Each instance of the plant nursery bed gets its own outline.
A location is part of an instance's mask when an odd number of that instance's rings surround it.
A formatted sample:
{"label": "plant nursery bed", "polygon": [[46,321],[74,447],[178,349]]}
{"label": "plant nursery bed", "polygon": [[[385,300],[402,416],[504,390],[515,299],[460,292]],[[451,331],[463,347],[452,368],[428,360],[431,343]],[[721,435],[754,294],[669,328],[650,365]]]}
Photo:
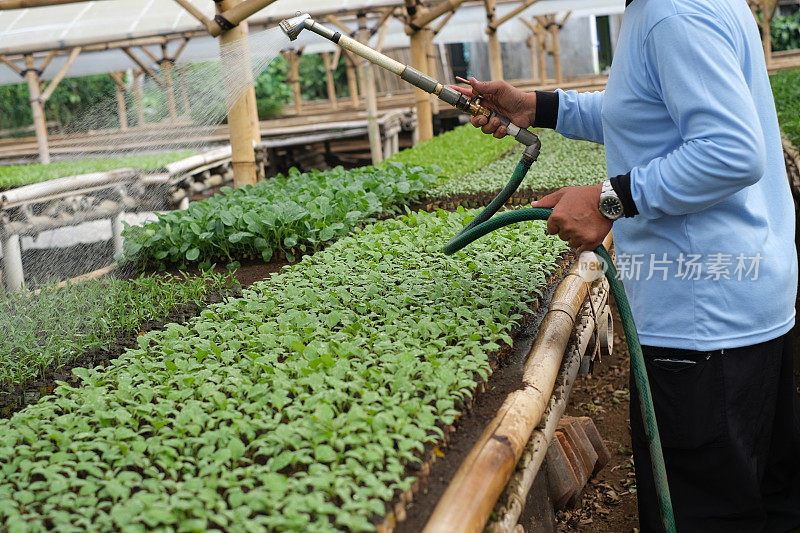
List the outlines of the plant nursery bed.
{"label": "plant nursery bed", "polygon": [[136,344],[137,338],[145,333],[158,330],[171,323],[183,323],[196,316],[207,306],[241,294],[241,287],[228,275],[203,274],[192,276],[183,274],[154,278],[145,276],[128,280],[112,278],[101,280],[89,280],[63,286],[45,286],[33,293],[0,293],[0,330],[6,334],[0,339],[0,418],[7,418],[15,412],[53,392],[57,382],[74,383],[78,380],[72,369],[102,367]]}
{"label": "plant nursery bed", "polygon": [[79,379],[71,371],[76,368],[86,368],[105,367],[112,360],[117,358],[129,348],[135,346],[138,337],[148,332],[157,331],[171,323],[181,324],[198,315],[208,305],[220,302],[226,297],[239,295],[241,291],[223,292],[215,289],[201,304],[193,302],[182,303],[172,307],[165,319],[147,321],[141,324],[139,332],[122,332],[108,343],[107,347],[90,349],[73,359],[67,365],[57,366],[52,365],[47,367],[41,376],[32,381],[14,387],[9,390],[3,390],[0,394],[0,417],[7,418],[26,406],[37,401],[42,397],[52,393],[58,381],[75,385]]}
{"label": "plant nursery bed", "polygon": [[209,306],[195,318],[137,338],[137,346],[100,368],[74,370],[80,382],[59,384],[51,394],[0,424],[0,523],[26,523],[31,530],[62,529],[144,530],[153,529],[285,531],[372,530],[392,511],[391,502],[410,490],[436,445],[441,451],[450,427],[462,417],[494,367],[500,371],[504,344],[515,343],[509,334],[524,324],[525,315],[535,314],[544,291],[563,264],[564,244],[545,233],[541,222],[504,228],[452,257],[441,254],[441,246],[476,213],[415,213],[370,225],[243,291],[242,297]]}
{"label": "plant nursery bed", "polygon": [[535,311],[524,316],[521,325],[512,332],[513,346],[506,345],[491,357],[492,373],[486,381],[478,385],[478,392],[467,406],[459,406],[463,414],[448,428],[446,444],[437,446],[430,445],[425,448],[429,461],[422,466],[407,469],[407,475],[416,477],[418,481],[411,501],[406,502],[403,510],[398,513],[398,499],[393,504],[394,515],[391,521],[396,521],[395,533],[415,533],[423,530],[426,523],[463,462],[496,414],[509,394],[521,388],[524,364],[539,331],[539,327],[547,311],[553,293],[574,259],[573,254],[569,253],[562,258],[560,269],[550,277],[538,300],[538,305]]}

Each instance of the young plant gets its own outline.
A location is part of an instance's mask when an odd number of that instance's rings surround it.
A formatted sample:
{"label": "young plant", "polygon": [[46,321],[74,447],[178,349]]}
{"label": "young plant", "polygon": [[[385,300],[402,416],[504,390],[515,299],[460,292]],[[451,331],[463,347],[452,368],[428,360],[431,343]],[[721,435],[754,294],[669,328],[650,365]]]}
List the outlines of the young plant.
{"label": "young plant", "polygon": [[490,374],[489,355],[511,341],[510,332],[536,298],[566,245],[544,232],[542,223],[519,224],[500,229],[453,256],[444,256],[440,247],[476,213],[415,213],[370,225],[244,292],[245,296],[206,308],[194,321],[140,337],[138,346],[104,368],[75,370],[82,382],[79,386],[60,385],[53,394],[0,424],[0,523],[11,530],[19,523],[31,530],[57,529],[142,530],[147,529],[297,531],[374,530],[373,519],[386,513],[386,504],[415,481],[405,468],[417,462],[425,445],[437,441],[476,389],[477,381]]}

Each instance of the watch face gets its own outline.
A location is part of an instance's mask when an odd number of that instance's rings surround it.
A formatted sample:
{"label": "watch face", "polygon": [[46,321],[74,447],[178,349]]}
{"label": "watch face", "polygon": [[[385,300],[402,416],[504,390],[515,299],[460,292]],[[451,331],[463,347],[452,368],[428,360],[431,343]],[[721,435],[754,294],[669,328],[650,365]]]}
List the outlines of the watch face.
{"label": "watch face", "polygon": [[604,216],[611,219],[615,219],[621,217],[623,212],[623,207],[619,199],[612,197],[606,197],[600,200],[600,210]]}

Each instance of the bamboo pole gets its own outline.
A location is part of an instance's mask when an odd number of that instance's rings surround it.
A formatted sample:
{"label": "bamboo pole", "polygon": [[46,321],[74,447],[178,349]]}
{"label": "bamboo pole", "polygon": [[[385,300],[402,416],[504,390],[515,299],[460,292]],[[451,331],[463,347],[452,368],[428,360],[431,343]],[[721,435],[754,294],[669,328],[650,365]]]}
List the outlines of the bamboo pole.
{"label": "bamboo pole", "polygon": [[539,66],[539,74],[541,83],[546,85],[547,81],[546,47],[546,33],[541,25],[537,23],[536,26],[537,54]]}
{"label": "bamboo pole", "polygon": [[255,13],[275,2],[277,0],[265,0],[227,1],[223,0],[223,3],[230,6],[224,10],[217,9],[217,15],[214,20],[209,23],[208,30],[211,35],[215,37],[219,36],[224,33],[225,29],[220,23],[221,21],[226,26],[231,25],[236,26]]}
{"label": "bamboo pole", "polygon": [[345,52],[346,60],[346,74],[351,100],[351,105],[356,108],[358,108],[360,104],[357,78],[355,68],[355,61],[353,57],[349,52]]}
{"label": "bamboo pole", "polygon": [[109,75],[113,80],[115,84],[117,102],[118,106],[118,113],[121,130],[125,130],[128,128],[127,115],[125,96],[125,89],[123,77],[124,72],[110,72]]}
{"label": "bamboo pole", "polygon": [[548,313],[543,320],[523,371],[523,387],[509,394],[499,411],[461,465],[424,529],[424,533],[481,532],[489,517],[497,500],[513,472],[534,430],[539,423],[548,405],[561,364],[563,355],[570,339],[577,316],[588,293],[588,284],[580,275],[576,263],[555,291]]}
{"label": "bamboo pole", "polygon": [[[147,46],[139,46],[140,50],[146,54],[151,60],[154,64],[159,64],[159,59],[152,51],[151,52]],[[167,44],[164,42],[159,44],[163,47]],[[166,57],[166,54],[163,54],[163,57]]]}
{"label": "bamboo pole", "polygon": [[[246,89],[244,93],[236,87],[226,86],[228,114],[228,120],[232,150],[232,165],[234,173],[234,182],[237,187],[256,184],[257,179],[257,170],[254,147],[254,135],[255,127],[252,122],[258,122],[258,117],[253,112],[253,108],[248,99],[248,93],[254,93],[249,61],[245,64],[239,61],[230,61],[229,58],[235,58],[237,54],[222,54],[223,68],[235,74],[231,79],[237,79],[237,84],[246,83]],[[236,47],[247,49],[246,29],[240,25],[220,34],[219,40],[221,48]],[[217,13],[223,12],[240,4],[242,0],[222,0],[216,4]],[[249,79],[249,85],[245,82]]]}
{"label": "bamboo pole", "polygon": [[190,100],[189,98],[186,77],[187,67],[185,66],[178,67],[177,70],[179,81],[179,91],[181,102],[182,111],[185,116],[191,116],[191,111]]}
{"label": "bamboo pole", "polygon": [[5,64],[15,72],[19,75],[22,75],[22,69],[4,55],[0,55],[0,62],[4,63]]}
{"label": "bamboo pole", "polygon": [[494,28],[496,29],[501,25],[515,17],[525,10],[529,7],[541,0],[525,0],[521,5],[497,20],[493,24]]}
{"label": "bamboo pole", "polygon": [[90,0],[5,0],[0,3],[0,11],[4,10],[21,9],[26,8],[50,6],[82,2],[87,2]]}
{"label": "bamboo pole", "polygon": [[502,52],[496,25],[495,26],[494,20],[496,13],[496,0],[485,0],[485,6],[487,22],[487,26],[489,61],[492,80],[503,80]]}
{"label": "bamboo pole", "polygon": [[134,97],[136,103],[137,117],[137,125],[141,126],[145,124],[145,118],[142,89],[142,82],[143,72],[137,69],[133,71],[133,78],[132,82]]}
{"label": "bamboo pole", "polygon": [[454,11],[467,0],[446,0],[429,9],[425,9],[425,8],[417,10],[416,15],[411,16],[411,22],[414,26],[422,28],[426,26],[435,19],[449,11]]}
{"label": "bamboo pole", "polygon": [[289,68],[287,81],[292,87],[295,110],[297,114],[301,114],[303,105],[302,96],[299,78],[299,55],[297,51],[293,50],[289,50],[283,54],[289,63]]}
{"label": "bamboo pole", "polygon": [[382,52],[384,47],[385,39],[388,33],[389,24],[391,17],[385,20],[379,29],[379,34],[377,42],[375,47],[375,51]]}
{"label": "bamboo pole", "polygon": [[526,42],[528,48],[530,53],[531,65],[531,77],[532,81],[540,83],[544,82],[539,78],[539,65],[538,58],[536,50],[536,36],[532,34],[528,38]]}
{"label": "bamboo pole", "polygon": [[[131,34],[124,39],[111,40],[93,35],[64,41],[55,37],[39,40],[34,44],[7,48],[3,48],[3,53],[8,56],[15,54],[23,55],[28,53],[47,52],[51,50],[66,50],[78,46],[82,46],[85,52],[106,50],[127,47],[138,46],[144,44],[160,44],[166,41],[187,37],[208,36],[208,29],[202,29],[152,33],[144,32]],[[283,19],[287,17],[284,13],[277,16],[264,16],[256,17],[249,22],[253,28],[272,28]],[[329,14],[336,14],[340,15],[357,13],[358,9],[338,6],[332,6],[315,12],[319,20]],[[372,0],[371,7],[375,9],[397,5],[398,0]]]}
{"label": "bamboo pole", "polygon": [[[377,164],[383,160],[383,152],[381,142],[381,135],[378,120],[377,97],[375,83],[375,75],[372,64],[366,59],[362,59],[360,72],[363,84],[366,103],[368,134],[372,163]],[[370,36],[365,13],[360,13],[357,18],[359,27],[359,32],[362,43],[366,44]]]}
{"label": "bamboo pole", "polygon": [[322,56],[326,70],[326,77],[328,97],[332,107],[334,110],[338,109],[338,101],[336,95],[334,76],[335,65],[333,63],[332,53],[324,52]]}
{"label": "bamboo pole", "polygon": [[[433,40],[434,35],[432,29],[426,29],[426,42],[427,72],[433,77],[438,79],[436,49]],[[431,111],[433,116],[437,116],[440,110],[439,105],[439,100],[437,96],[433,94],[429,96],[431,103]]]}
{"label": "bamboo pole", "polygon": [[65,63],[61,68],[56,75],[50,82],[44,91],[41,96],[42,101],[45,102],[49,99],[53,92],[64,77],[69,69],[72,65],[81,51],[81,47],[74,47],[71,52]]}
{"label": "bamboo pole", "polygon": [[57,54],[57,50],[51,50],[47,55],[41,65],[39,69],[43,74],[56,55]]}
{"label": "bamboo pole", "polygon": [[173,83],[172,70],[173,63],[167,59],[161,61],[161,68],[164,75],[164,89],[167,96],[168,110],[170,119],[174,121],[177,120],[178,115]]}
{"label": "bamboo pole", "polygon": [[[432,111],[431,100],[428,94],[420,89],[414,87],[414,94],[419,134],[419,141],[425,141],[433,138]],[[424,29],[415,31],[410,35],[411,49],[411,66],[426,74],[428,69],[427,54],[427,42],[426,31]]]}
{"label": "bamboo pole", "polygon": [[34,60],[32,55],[29,54],[25,56],[25,78],[28,85],[34,125],[39,154],[39,161],[43,164],[50,164],[50,159],[45,116],[44,112],[39,73],[35,68]]}
{"label": "bamboo pole", "polygon": [[182,7],[192,16],[200,22],[205,27],[210,30],[212,26],[212,21],[208,18],[188,0],[173,0]]}
{"label": "bamboo pole", "polygon": [[163,88],[165,86],[164,81],[160,79],[152,69],[147,65],[127,47],[122,47],[123,52],[139,66],[143,72],[149,76],[158,84]]}
{"label": "bamboo pole", "polygon": [[563,73],[561,57],[560,53],[559,34],[563,25],[569,17],[571,12],[564,17],[560,23],[556,21],[555,15],[548,17],[549,32],[551,36],[552,50],[556,83],[559,84],[563,83]]}

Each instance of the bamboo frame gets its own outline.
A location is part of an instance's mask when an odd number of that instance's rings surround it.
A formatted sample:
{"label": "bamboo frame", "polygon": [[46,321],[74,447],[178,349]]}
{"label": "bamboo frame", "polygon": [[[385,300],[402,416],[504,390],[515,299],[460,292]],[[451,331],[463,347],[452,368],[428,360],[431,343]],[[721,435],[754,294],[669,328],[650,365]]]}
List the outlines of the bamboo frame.
{"label": "bamboo frame", "polygon": [[422,10],[418,10],[416,14],[410,18],[411,25],[422,28],[426,27],[432,21],[449,11],[454,11],[468,0],[445,0],[428,9],[424,8]]}
{"label": "bamboo frame", "polygon": [[211,19],[209,19],[190,2],[187,0],[173,0],[192,16],[202,24],[210,32],[210,30],[212,23]]}
{"label": "bamboo frame", "polygon": [[14,62],[9,59],[4,55],[0,55],[0,62],[4,63],[5,64],[15,72],[19,75],[22,75],[22,69],[19,68]]}
{"label": "bamboo frame", "polygon": [[117,72],[109,72],[109,75],[115,83],[116,96],[117,100],[119,121],[120,121],[120,130],[127,130],[128,126],[125,96],[125,86],[123,78],[124,72],[119,71]]}
{"label": "bamboo frame", "polygon": [[67,72],[74,62],[81,51],[81,47],[74,47],[65,63],[51,81],[40,97],[43,102],[46,102],[51,96],[54,91],[65,76]]}
{"label": "bamboo frame", "polygon": [[137,117],[137,125],[142,126],[146,124],[144,109],[142,89],[141,83],[142,83],[141,77],[145,74],[141,70],[135,69],[133,72],[133,78],[132,82],[134,97],[136,103]]}
{"label": "bamboo frame", "polygon": [[127,47],[122,47],[123,52],[140,67],[144,74],[148,75],[157,83],[163,88],[165,85],[163,81],[156,74],[152,69],[148,66],[137,56]]}
{"label": "bamboo frame", "polygon": [[338,109],[338,102],[336,94],[334,75],[333,75],[336,67],[336,63],[338,63],[338,55],[334,59],[334,54],[329,52],[324,52],[322,55],[323,60],[326,71],[326,81],[328,98],[334,111]]}
{"label": "bamboo frame", "polygon": [[[363,84],[366,105],[368,134],[372,163],[377,164],[383,160],[383,151],[381,143],[381,139],[380,128],[377,121],[377,99],[375,83],[375,75],[372,63],[366,59],[362,59],[361,63],[360,74]],[[366,43],[370,36],[370,32],[367,26],[366,14],[361,13],[358,17],[359,32],[362,42]]]}
{"label": "bamboo frame", "polygon": [[474,532],[478,533],[482,531],[498,499],[511,476],[534,430],[541,420],[549,403],[565,350],[570,340],[576,319],[589,292],[589,284],[579,275],[577,262],[558,286],[523,370],[523,388],[509,394],[499,411],[461,465],[425,526],[424,533]]}
{"label": "bamboo frame", "polygon": [[302,99],[302,94],[299,79],[299,53],[295,50],[289,50],[282,53],[284,57],[288,62],[289,66],[287,81],[292,87],[295,110],[297,114],[302,113],[303,104]]}
{"label": "bamboo frame", "polygon": [[[779,0],[748,0],[748,4],[755,19],[761,31],[762,45],[767,66],[770,67],[772,62],[771,22],[773,20],[779,6]],[[758,9],[761,11],[762,17],[759,21],[757,14]]]}
{"label": "bamboo frame", "polygon": [[41,7],[83,2],[90,1],[88,0],[3,0],[0,4],[0,11],[6,10]]}
{"label": "bamboo frame", "polygon": [[[275,2],[277,0],[247,0],[234,3],[225,3],[232,6],[223,11],[217,10],[219,16],[235,26],[239,24],[253,14]],[[216,19],[208,24],[208,31],[210,35],[216,37],[221,35],[225,31]]]}
{"label": "bamboo frame", "polygon": [[346,63],[346,74],[351,101],[351,105],[355,108],[358,108],[360,104],[360,99],[357,76],[356,75],[356,69],[355,60],[352,53],[345,51]]}
{"label": "bamboo frame", "polygon": [[493,80],[504,80],[502,61],[502,55],[501,46],[497,32],[497,28],[494,23],[494,18],[496,14],[496,0],[485,0],[485,5],[487,22],[488,46],[490,71]]}
{"label": "bamboo frame", "polygon": [[[532,59],[532,67],[535,63],[538,68],[538,82],[542,84],[547,83],[546,54],[546,32],[536,19],[532,22],[530,22],[524,18],[519,18],[531,31],[536,42],[536,53],[535,62],[533,57]],[[531,51],[533,55],[533,49]]]}
{"label": "bamboo frame", "polygon": [[57,50],[51,50],[45,58],[40,67],[39,70],[43,73],[57,54]]}
{"label": "bamboo frame", "polygon": [[40,76],[35,67],[33,56],[29,54],[24,57],[26,67],[25,78],[28,85],[34,125],[39,153],[39,161],[43,164],[50,164],[50,156],[47,135],[46,122],[41,94]]}
{"label": "bamboo frame", "polygon": [[[258,171],[256,163],[254,146],[258,129],[258,117],[255,111],[255,96],[250,67],[249,56],[247,61],[239,61],[233,64],[222,65],[237,75],[233,77],[239,80],[251,80],[244,92],[234,90],[226,86],[227,97],[228,119],[232,152],[232,166],[234,173],[234,182],[237,187],[256,184],[258,177]],[[240,47],[245,54],[249,51],[247,38],[247,26],[240,25],[220,34],[219,39],[220,47],[233,46]],[[225,12],[239,5],[242,0],[222,0],[215,5],[218,13]]]}
{"label": "bamboo frame", "polygon": [[[146,54],[151,60],[154,64],[159,64],[159,58],[145,46],[139,46],[140,50]],[[165,43],[160,43],[163,48],[164,44]]]}
{"label": "bamboo frame", "polygon": [[515,17],[521,13],[529,7],[540,1],[541,0],[527,0],[521,5],[497,20],[493,24],[489,25],[495,30],[501,25]]}
{"label": "bamboo frame", "polygon": [[[160,66],[164,76],[164,89],[167,93],[168,107],[168,111],[171,119],[176,121],[178,116],[176,99],[175,96],[172,69],[174,65],[173,60],[167,57],[167,44],[161,44],[162,56],[162,60],[155,60]],[[146,50],[144,46],[142,50]]]}
{"label": "bamboo frame", "polygon": [[[433,138],[433,115],[430,96],[424,91],[414,87],[414,92],[415,104],[417,112],[417,121],[420,141],[425,141]],[[427,52],[427,34],[429,30],[424,29],[413,32],[410,36],[411,44],[411,66],[426,74],[428,69]]]}
{"label": "bamboo frame", "polygon": [[326,16],[326,20],[341,30],[344,35],[353,36],[355,32],[351,29],[335,15],[331,14]]}

